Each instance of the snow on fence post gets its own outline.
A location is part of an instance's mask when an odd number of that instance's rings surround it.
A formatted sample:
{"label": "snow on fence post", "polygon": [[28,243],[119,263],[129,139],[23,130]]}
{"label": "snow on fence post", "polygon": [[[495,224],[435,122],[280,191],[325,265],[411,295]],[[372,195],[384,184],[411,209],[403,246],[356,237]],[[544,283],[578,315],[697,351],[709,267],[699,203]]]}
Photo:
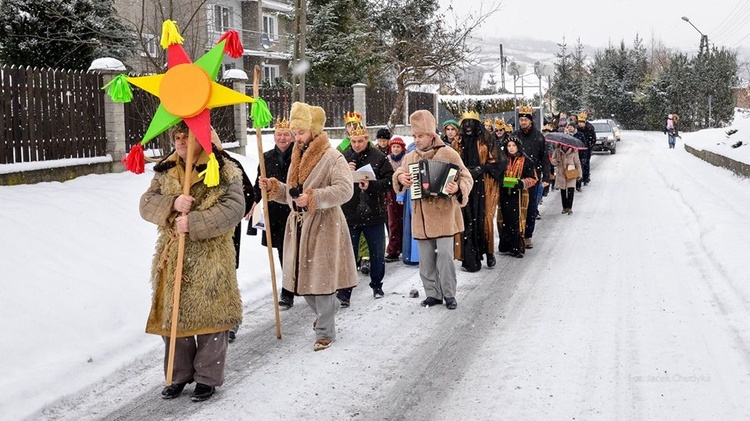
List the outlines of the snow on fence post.
{"label": "snow on fence post", "polygon": [[411,111],[409,106],[410,100],[410,93],[408,89],[406,89],[404,94],[403,119],[406,125],[411,125],[409,118],[411,113],[409,112]]}
{"label": "snow on fence post", "polygon": [[363,83],[357,83],[352,85],[353,93],[353,103],[354,111],[358,111],[362,116],[362,124],[367,126],[367,121],[366,114],[367,110],[366,85]]}
{"label": "snow on fence post", "polygon": [[[247,127],[248,115],[247,105],[244,101],[233,106],[233,124],[235,136],[239,143],[240,147],[232,151],[246,156],[247,134]],[[246,81],[249,80],[248,75],[243,70],[237,69],[229,69],[224,74],[224,79],[232,82],[232,88],[237,92],[246,92]]]}
{"label": "snow on fence post", "polygon": [[[106,153],[112,156],[113,164],[112,170],[118,172],[125,171],[125,168],[120,162],[126,153],[126,139],[125,118],[124,103],[119,102],[115,102],[107,95],[102,92],[104,100],[106,135]],[[112,80],[117,75],[126,71],[124,65],[117,59],[105,57],[94,60],[88,70],[102,74],[103,80],[103,86]]]}

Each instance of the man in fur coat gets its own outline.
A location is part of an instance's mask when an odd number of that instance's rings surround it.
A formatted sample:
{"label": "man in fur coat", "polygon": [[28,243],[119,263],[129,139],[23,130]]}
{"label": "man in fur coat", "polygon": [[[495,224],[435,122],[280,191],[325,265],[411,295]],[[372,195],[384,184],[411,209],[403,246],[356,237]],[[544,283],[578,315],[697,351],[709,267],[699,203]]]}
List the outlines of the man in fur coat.
{"label": "man in fur coat", "polygon": [[316,335],[313,350],[318,351],[328,348],[336,338],[335,317],[340,305],[335,295],[336,290],[357,286],[357,272],[347,222],[341,208],[353,195],[353,183],[348,164],[342,154],[331,146],[327,133],[322,130],[326,115],[320,107],[311,107],[304,103],[294,102],[290,115],[290,126],[295,139],[290,167],[285,184],[274,178],[259,178],[260,187],[268,191],[269,199],[289,205],[292,210],[285,227],[283,278],[283,287],[297,295],[303,296],[317,317],[313,323]]}
{"label": "man in fur coat", "polygon": [[424,159],[432,159],[450,162],[459,166],[459,180],[448,183],[446,191],[451,194],[450,198],[431,196],[414,201],[412,211],[412,237],[417,240],[419,255],[419,270],[427,298],[420,304],[425,307],[440,304],[445,300],[446,307],[451,310],[457,308],[456,293],[456,274],[453,262],[454,252],[454,235],[464,230],[464,223],[460,208],[466,205],[473,185],[472,178],[457,152],[445,145],[436,132],[436,120],[428,110],[419,110],[410,115],[410,121],[416,149],[406,155],[401,166],[393,175],[394,190],[398,193],[402,192],[414,182],[408,169],[408,165]]}
{"label": "man in fur coat", "polygon": [[177,263],[179,233],[186,234],[177,337],[172,377],[174,381],[161,392],[164,399],[178,398],[187,383],[198,382],[191,399],[200,402],[211,397],[216,387],[223,384],[225,362],[229,329],[242,322],[242,304],[236,278],[235,251],[232,241],[233,230],[242,218],[245,209],[241,172],[234,163],[226,160],[214,149],[220,168],[220,184],[213,187],[206,187],[201,174],[210,158],[193,138],[196,155],[190,179],[190,195],[181,194],[189,139],[188,127],[182,122],[172,131],[176,150],[154,167],[155,175],[148,190],[140,198],[140,211],[142,218],[157,225],[158,237],[152,267],[152,304],[145,332],[162,336],[165,343],[165,369],[166,373],[171,321],[175,270]]}

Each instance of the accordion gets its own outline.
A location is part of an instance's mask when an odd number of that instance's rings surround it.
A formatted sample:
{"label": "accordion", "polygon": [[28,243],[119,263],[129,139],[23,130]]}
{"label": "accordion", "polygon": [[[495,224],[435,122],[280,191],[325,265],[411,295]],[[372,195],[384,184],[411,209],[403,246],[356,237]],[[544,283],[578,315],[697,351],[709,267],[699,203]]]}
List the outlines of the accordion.
{"label": "accordion", "polygon": [[412,178],[412,183],[410,189],[411,198],[416,200],[431,196],[436,196],[444,198],[449,198],[452,196],[446,192],[447,185],[452,181],[457,181],[460,169],[458,165],[449,162],[438,160],[421,160],[421,161],[407,165]]}

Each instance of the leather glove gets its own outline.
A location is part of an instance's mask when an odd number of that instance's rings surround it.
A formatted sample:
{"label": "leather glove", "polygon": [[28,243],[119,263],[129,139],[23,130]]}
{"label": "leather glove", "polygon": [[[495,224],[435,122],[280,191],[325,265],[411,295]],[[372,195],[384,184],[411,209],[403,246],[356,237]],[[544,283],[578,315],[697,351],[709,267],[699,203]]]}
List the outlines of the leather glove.
{"label": "leather glove", "polygon": [[478,179],[482,174],[483,172],[482,167],[480,167],[476,166],[478,167],[473,167],[469,169],[470,174],[474,180]]}
{"label": "leather glove", "polygon": [[519,179],[515,187],[516,189],[520,190],[524,190],[525,186],[525,185],[522,179]]}

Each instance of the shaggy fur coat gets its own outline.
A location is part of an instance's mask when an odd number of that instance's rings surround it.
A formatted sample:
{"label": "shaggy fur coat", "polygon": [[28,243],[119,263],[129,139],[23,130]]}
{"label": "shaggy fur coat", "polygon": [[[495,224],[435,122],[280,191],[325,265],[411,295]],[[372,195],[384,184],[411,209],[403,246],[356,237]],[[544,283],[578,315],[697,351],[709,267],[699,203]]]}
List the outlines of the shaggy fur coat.
{"label": "shaggy fur coat", "polygon": [[[235,227],[241,220],[245,209],[241,173],[234,163],[224,160],[220,161],[220,185],[213,187],[206,187],[200,174],[209,158],[202,150],[191,176],[190,195],[195,198],[189,217],[189,235],[186,235],[183,274],[182,276],[177,337],[183,337],[225,331],[242,322],[242,305],[236,277],[235,262],[235,252],[232,241],[232,234]],[[182,192],[182,182],[185,172],[177,154],[173,154],[155,166],[155,175],[147,192],[142,195],[140,202],[140,213],[144,219],[157,225],[158,235],[152,266],[152,304],[145,332],[165,336],[170,335],[175,269],[176,269],[179,238],[174,221],[179,214],[173,210],[174,201]]]}
{"label": "shaggy fur coat", "polygon": [[[289,205],[292,209],[285,228],[283,278],[283,287],[299,295],[329,295],[340,289],[356,286],[358,276],[348,226],[341,205],[349,201],[354,191],[351,172],[343,155],[331,146],[326,131],[313,138],[304,153],[295,143],[292,155],[292,160],[286,184],[270,177],[269,199]],[[293,186],[311,197],[307,209],[295,209],[289,191]]]}

